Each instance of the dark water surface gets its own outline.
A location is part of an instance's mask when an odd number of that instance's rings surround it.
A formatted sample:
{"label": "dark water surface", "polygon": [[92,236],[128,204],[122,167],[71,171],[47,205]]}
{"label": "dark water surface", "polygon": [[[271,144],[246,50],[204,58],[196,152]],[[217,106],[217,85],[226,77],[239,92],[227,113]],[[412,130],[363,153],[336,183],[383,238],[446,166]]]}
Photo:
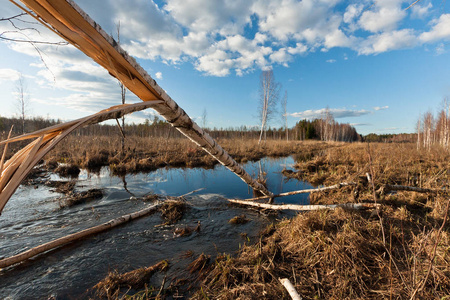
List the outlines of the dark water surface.
{"label": "dark water surface", "polygon": [[[143,202],[138,198],[149,193],[178,196],[200,188],[206,189],[185,198],[191,207],[177,224],[168,226],[157,226],[163,223],[159,212],[124,225],[46,253],[23,263],[0,271],[0,299],[46,299],[51,296],[57,299],[81,299],[86,297],[88,290],[106,276],[108,272],[116,269],[120,272],[126,272],[140,267],[152,265],[164,259],[169,260],[168,276],[172,278],[186,273],[186,266],[202,253],[215,257],[219,253],[235,253],[243,243],[253,242],[263,228],[273,220],[255,211],[227,205],[227,198],[248,198],[253,196],[245,183],[222,165],[212,170],[194,169],[161,169],[147,174],[128,175],[123,178],[111,176],[106,167],[97,176],[81,172],[76,187],[77,192],[93,188],[102,188],[105,193],[103,198],[68,208],[60,209],[56,199],[61,196],[45,186],[20,186],[6,206],[0,218],[0,257],[8,257],[57,238],[94,226],[126,214],[140,210],[152,204]],[[294,162],[292,158],[265,159],[260,162],[247,163],[244,168],[255,177],[261,167],[267,174],[268,189],[275,193],[310,188],[308,184],[296,181],[284,182],[280,172],[286,166],[289,170]],[[176,227],[194,226],[201,221],[201,230],[185,237],[178,237],[173,233]],[[278,203],[308,204],[308,195],[298,195],[277,199]],[[241,225],[234,225],[227,223],[231,218],[244,213],[251,222]],[[162,281],[162,274],[154,276],[151,283],[158,287]],[[195,254],[189,258],[184,256],[188,250]],[[293,215],[280,213],[279,218]]]}

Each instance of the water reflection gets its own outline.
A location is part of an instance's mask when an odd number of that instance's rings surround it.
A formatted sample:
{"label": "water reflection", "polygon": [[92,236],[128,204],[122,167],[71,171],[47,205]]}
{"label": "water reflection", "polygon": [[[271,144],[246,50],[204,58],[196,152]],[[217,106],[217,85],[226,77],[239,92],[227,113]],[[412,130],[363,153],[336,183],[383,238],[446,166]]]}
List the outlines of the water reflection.
{"label": "water reflection", "polygon": [[[53,192],[47,186],[21,186],[9,201],[0,217],[0,257],[7,257],[46,242],[144,208],[149,204],[135,199],[150,193],[178,196],[200,188],[206,189],[186,197],[191,206],[188,212],[179,223],[173,226],[158,226],[162,221],[158,213],[93,237],[77,242],[28,261],[18,266],[0,271],[0,296],[13,299],[46,298],[52,294],[59,299],[74,298],[83,298],[86,290],[94,285],[111,270],[128,271],[135,268],[152,265],[163,259],[169,259],[172,265],[169,271],[169,278],[181,276],[186,272],[184,267],[192,260],[179,258],[189,249],[197,255],[204,253],[214,256],[219,252],[232,253],[238,249],[240,244],[257,239],[259,231],[272,221],[256,211],[228,205],[226,198],[250,198],[252,194],[247,185],[225,167],[217,166],[214,170],[194,169],[162,169],[146,174],[140,174],[117,177],[111,176],[107,167],[95,175],[82,172],[76,186],[78,191],[94,188],[104,188],[105,196],[101,199],[60,210],[56,200],[61,195]],[[258,163],[248,163],[243,167],[255,177],[262,172],[266,173],[268,189],[275,193],[310,188],[308,184],[284,180],[280,173],[284,167],[290,168],[294,162],[292,158],[280,159],[266,159]],[[202,225],[201,231],[186,237],[176,237],[173,233],[176,226],[194,226],[200,221]],[[279,203],[308,204],[307,194],[275,199]],[[251,221],[239,226],[229,224],[228,219],[244,213]],[[154,285],[160,284],[156,275]]]}

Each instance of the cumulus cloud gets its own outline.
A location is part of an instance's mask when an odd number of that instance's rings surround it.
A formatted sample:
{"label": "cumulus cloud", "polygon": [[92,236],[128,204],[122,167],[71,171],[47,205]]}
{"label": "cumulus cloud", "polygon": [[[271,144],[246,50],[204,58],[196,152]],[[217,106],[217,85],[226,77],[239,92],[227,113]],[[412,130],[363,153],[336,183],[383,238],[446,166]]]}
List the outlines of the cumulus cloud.
{"label": "cumulus cloud", "polygon": [[[77,0],[77,4],[83,9],[110,34],[117,38],[117,25],[120,21],[120,45],[132,55],[140,59],[159,60],[169,64],[191,63],[198,71],[211,76],[228,76],[232,74],[240,76],[258,69],[264,70],[276,65],[288,66],[298,55],[305,56],[314,51],[325,51],[338,47],[352,49],[360,55],[374,55],[394,50],[435,43],[437,54],[445,52],[444,42],[450,40],[450,14],[442,14],[434,20],[429,20],[433,7],[431,3],[417,4],[407,11],[402,8],[404,0],[378,0],[347,3],[339,0],[215,0],[167,0],[163,1],[145,0],[113,0],[103,1]],[[51,99],[52,103],[75,106],[79,109],[87,109],[93,102],[108,106],[119,103],[118,82],[73,46],[63,46],[39,45],[45,64],[37,60],[33,66],[39,68],[38,81],[44,88],[70,91],[72,95],[65,98]],[[0,32],[8,32],[7,37],[43,40],[57,42],[62,39],[38,24],[39,32],[28,30],[17,34],[8,22],[0,22]],[[16,51],[39,58],[39,54],[31,44],[9,42],[5,45]],[[357,116],[370,113],[364,110],[332,109],[335,118]],[[409,26],[407,16],[414,18],[424,18],[429,25],[426,30]],[[18,75],[9,69],[0,69],[0,80],[14,79]],[[312,118],[323,112],[323,110],[296,112],[293,116]],[[19,10],[7,2],[2,8],[6,16],[17,14]],[[155,78],[162,79],[162,72],[155,72]],[[329,59],[327,63],[334,63],[335,59]],[[379,106],[378,110],[388,108]],[[131,99],[137,100],[129,93]]]}
{"label": "cumulus cloud", "polygon": [[385,106],[381,107],[377,106],[372,108],[376,111],[385,110],[389,108],[389,106]]}
{"label": "cumulus cloud", "polygon": [[361,41],[356,47],[359,54],[369,55],[370,54],[377,54],[388,51],[412,47],[418,45],[418,42],[413,30],[411,29],[404,29],[402,30],[394,31],[377,34],[372,35]]}
{"label": "cumulus cloud", "polygon": [[412,14],[410,15],[414,18],[422,19],[423,18],[427,16],[432,8],[433,7],[431,2],[426,5],[415,4],[411,9],[412,9]]}
{"label": "cumulus cloud", "polygon": [[334,59],[330,59],[325,61],[328,63],[334,63],[337,61]]}
{"label": "cumulus cloud", "polygon": [[422,42],[435,42],[441,40],[450,40],[450,14],[442,14],[438,20],[434,20],[432,21],[433,27],[430,31],[422,33],[419,37]]}
{"label": "cumulus cloud", "polygon": [[[370,111],[364,110],[352,110],[344,108],[330,108],[327,112],[331,113],[334,118],[339,118],[358,117],[364,115],[366,115],[370,113]],[[308,110],[300,112],[289,114],[290,116],[295,117],[302,119],[306,119],[310,120],[315,119],[319,119],[323,117],[326,113],[327,109],[325,108],[321,108],[323,109],[313,110]]]}
{"label": "cumulus cloud", "polygon": [[403,0],[375,0],[372,8],[363,12],[358,22],[359,26],[364,29],[374,33],[393,30],[397,28],[398,24],[401,20],[407,16],[407,12],[402,9],[401,6]]}
{"label": "cumulus cloud", "polygon": [[0,69],[0,82],[5,81],[15,81],[19,79],[20,74],[21,73],[16,70],[10,69]]}

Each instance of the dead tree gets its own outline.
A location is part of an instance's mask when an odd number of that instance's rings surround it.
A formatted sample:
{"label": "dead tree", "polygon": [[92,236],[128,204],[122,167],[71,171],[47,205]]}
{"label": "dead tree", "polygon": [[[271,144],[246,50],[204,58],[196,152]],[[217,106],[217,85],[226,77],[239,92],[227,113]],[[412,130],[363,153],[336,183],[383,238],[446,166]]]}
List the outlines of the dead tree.
{"label": "dead tree", "polygon": [[284,122],[286,135],[286,139],[288,142],[289,138],[289,133],[287,117],[287,92],[286,90],[283,99],[281,103],[282,105],[282,109],[283,113],[282,115]]}
{"label": "dead tree", "polygon": [[19,77],[17,81],[16,88],[16,100],[17,112],[19,116],[20,122],[21,120],[21,133],[24,134],[25,132],[25,122],[26,116],[29,110],[29,104],[30,106],[29,98],[27,94],[27,90],[25,81],[22,74],[19,74]]}
{"label": "dead tree", "polygon": [[272,70],[267,71],[263,71],[260,76],[260,100],[258,110],[259,119],[261,124],[260,136],[259,139],[258,144],[260,144],[265,133],[267,128],[268,123],[273,117],[276,112],[276,105],[279,100],[280,84],[275,81],[275,78]]}

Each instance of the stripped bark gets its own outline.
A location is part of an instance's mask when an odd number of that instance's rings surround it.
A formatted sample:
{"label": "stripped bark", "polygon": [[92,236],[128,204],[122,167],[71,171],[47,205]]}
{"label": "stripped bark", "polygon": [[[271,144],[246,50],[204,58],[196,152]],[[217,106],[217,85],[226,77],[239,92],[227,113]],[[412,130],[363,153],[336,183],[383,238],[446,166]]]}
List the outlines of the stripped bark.
{"label": "stripped bark", "polygon": [[110,229],[140,217],[144,216],[157,210],[158,207],[162,205],[162,203],[157,203],[153,205],[137,212],[131,213],[109,221],[100,225],[95,226],[76,233],[65,236],[41,245],[18,254],[11,257],[0,260],[0,268],[4,268],[24,261],[30,258],[42,253],[75,241]]}
{"label": "stripped bark", "polygon": [[279,210],[287,210],[304,211],[308,211],[326,209],[335,209],[340,207],[342,208],[349,209],[362,210],[367,209],[376,208],[380,206],[379,204],[371,203],[347,203],[343,204],[323,205],[302,205],[288,204],[278,205],[268,204],[264,203],[250,202],[246,200],[240,200],[228,199],[228,201],[232,203],[250,206],[256,207],[264,209]]}
{"label": "stripped bark", "polygon": [[119,118],[125,114],[145,109],[154,105],[161,101],[150,101],[148,102],[114,106],[93,115],[62,124],[57,125],[31,133],[8,139],[0,142],[0,145],[5,144],[5,146],[13,142],[35,138],[38,138],[19,151],[5,163],[0,176],[0,214],[9,199],[26,176],[31,170],[42,158],[46,154],[66,136],[79,127],[98,123],[106,120]]}
{"label": "stripped bark", "polygon": [[155,100],[162,100],[163,102],[153,108],[165,118],[169,123],[225,166],[233,172],[254,189],[268,196],[274,195],[255,180],[223,149],[180,108],[177,104],[136,61],[123,50],[114,39],[110,36],[80,8],[71,0],[21,0],[33,13],[29,13],[39,21],[86,54],[99,64],[109,71],[109,73],[123,83],[123,85],[144,101]]}

